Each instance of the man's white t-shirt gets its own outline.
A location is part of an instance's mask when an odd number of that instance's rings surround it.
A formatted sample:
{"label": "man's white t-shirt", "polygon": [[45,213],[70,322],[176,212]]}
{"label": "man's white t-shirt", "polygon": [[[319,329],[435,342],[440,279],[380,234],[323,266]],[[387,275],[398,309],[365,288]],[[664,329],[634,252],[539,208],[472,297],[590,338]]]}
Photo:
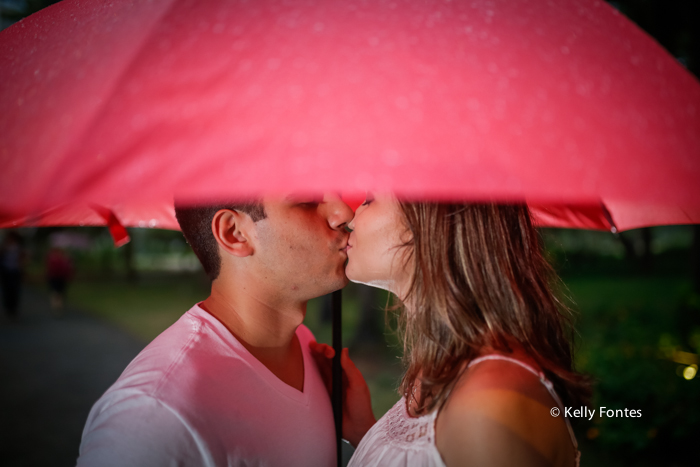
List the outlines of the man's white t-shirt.
{"label": "man's white t-shirt", "polygon": [[304,466],[333,466],[336,462],[335,431],[330,399],[308,347],[312,334],[303,324],[296,331],[302,349],[304,362],[304,386],[301,392],[284,383],[248,352],[232,334],[212,315],[196,305],[160,335],[133,360],[120,377],[93,406],[83,432],[78,466]]}

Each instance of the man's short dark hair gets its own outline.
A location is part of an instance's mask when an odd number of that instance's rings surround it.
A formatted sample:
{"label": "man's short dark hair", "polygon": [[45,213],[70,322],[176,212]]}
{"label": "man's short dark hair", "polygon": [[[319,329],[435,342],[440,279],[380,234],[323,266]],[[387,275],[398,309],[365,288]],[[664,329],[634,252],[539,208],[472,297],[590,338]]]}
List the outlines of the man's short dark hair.
{"label": "man's short dark hair", "polygon": [[216,240],[212,232],[211,225],[213,217],[219,210],[226,209],[233,210],[247,214],[255,222],[266,218],[266,213],[261,201],[242,202],[212,205],[197,205],[175,204],[175,211],[176,217],[185,238],[200,261],[208,277],[213,281],[220,275],[221,261]]}

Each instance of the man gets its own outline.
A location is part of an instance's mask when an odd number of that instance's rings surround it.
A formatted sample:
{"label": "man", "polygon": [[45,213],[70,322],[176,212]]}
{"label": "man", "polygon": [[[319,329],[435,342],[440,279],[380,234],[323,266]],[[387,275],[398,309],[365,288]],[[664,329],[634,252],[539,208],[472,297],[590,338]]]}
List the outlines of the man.
{"label": "man", "polygon": [[80,448],[79,466],[225,465],[230,466],[331,466],[336,460],[333,415],[328,394],[307,345],[314,337],[302,324],[308,300],[341,288],[347,283],[344,271],[347,241],[346,224],[353,218],[352,210],[337,196],[328,193],[321,198],[290,197],[232,206],[176,207],[177,217],[183,232],[212,281],[211,296],[191,309],[143,350],[90,411]]}

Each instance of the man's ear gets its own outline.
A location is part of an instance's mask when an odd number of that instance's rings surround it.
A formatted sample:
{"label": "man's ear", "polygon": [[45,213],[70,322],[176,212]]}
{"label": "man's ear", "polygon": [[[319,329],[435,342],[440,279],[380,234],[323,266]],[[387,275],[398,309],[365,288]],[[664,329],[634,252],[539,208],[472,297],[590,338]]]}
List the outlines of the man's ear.
{"label": "man's ear", "polygon": [[252,255],[254,251],[253,246],[249,240],[249,234],[250,230],[253,226],[253,222],[248,215],[229,209],[223,209],[216,212],[212,220],[211,226],[212,232],[219,246],[231,255],[239,257],[244,257]]}

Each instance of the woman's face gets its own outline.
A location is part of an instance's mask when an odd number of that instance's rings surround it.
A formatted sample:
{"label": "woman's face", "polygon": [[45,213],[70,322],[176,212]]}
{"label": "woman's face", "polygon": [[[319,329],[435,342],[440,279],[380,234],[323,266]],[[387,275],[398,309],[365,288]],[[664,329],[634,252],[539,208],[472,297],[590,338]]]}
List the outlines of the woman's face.
{"label": "woman's face", "polygon": [[388,290],[403,298],[410,281],[410,264],[407,265],[404,259],[410,251],[400,246],[411,240],[411,234],[406,225],[397,199],[392,195],[368,194],[366,200],[357,210],[354,218],[349,225],[352,230],[348,241],[346,275],[352,281]]}

